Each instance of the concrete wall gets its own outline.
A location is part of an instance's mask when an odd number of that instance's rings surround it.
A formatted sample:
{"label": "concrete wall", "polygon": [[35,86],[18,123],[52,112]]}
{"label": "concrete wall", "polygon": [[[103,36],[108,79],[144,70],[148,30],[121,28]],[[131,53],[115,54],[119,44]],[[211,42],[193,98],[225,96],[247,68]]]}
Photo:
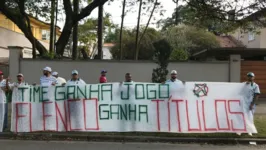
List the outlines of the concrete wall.
{"label": "concrete wall", "polygon": [[[80,61],[76,62],[70,61],[46,61],[38,60],[22,59],[20,63],[21,72],[24,74],[28,82],[39,82],[39,79],[42,74],[42,69],[46,66],[51,66],[53,70],[59,72],[60,76],[61,76],[69,80],[71,71],[75,69],[78,70],[82,79],[89,83],[98,83],[98,79],[100,75],[100,71],[105,68],[108,72],[108,78],[109,82],[119,82],[124,80],[124,75],[128,72],[132,73],[133,80],[141,82],[151,82],[152,72],[153,68],[156,68],[156,64],[151,62],[136,62],[130,61],[126,62],[106,61]],[[209,62],[202,63],[194,62],[179,62],[177,63],[171,63],[169,66],[169,70],[176,69],[179,73],[178,75],[180,79],[188,81],[218,81],[229,82],[229,75],[228,62],[217,63]]]}
{"label": "concrete wall", "polygon": [[[80,61],[62,60],[58,61],[44,60],[40,60],[24,59],[20,58],[21,53],[23,49],[22,47],[9,47],[10,51],[9,65],[9,73],[14,82],[18,73],[23,73],[27,82],[31,83],[35,82],[39,83],[39,79],[42,74],[42,69],[46,66],[52,67],[53,71],[59,72],[59,75],[67,79],[69,79],[71,75],[71,71],[75,69],[79,71],[80,77],[88,83],[97,83],[100,75],[100,71],[104,69],[108,71],[107,77],[109,82],[120,82],[124,80],[124,75],[128,72],[132,74],[134,81],[143,82],[150,82],[152,77],[152,70],[158,66],[154,62],[134,61],[118,61],[106,60],[98,61],[100,60]],[[169,64],[169,71],[174,69],[177,70],[179,79],[187,81],[204,81],[227,82],[240,82],[240,71],[241,63],[240,56],[233,55],[229,61],[223,62],[213,62],[173,62]]]}

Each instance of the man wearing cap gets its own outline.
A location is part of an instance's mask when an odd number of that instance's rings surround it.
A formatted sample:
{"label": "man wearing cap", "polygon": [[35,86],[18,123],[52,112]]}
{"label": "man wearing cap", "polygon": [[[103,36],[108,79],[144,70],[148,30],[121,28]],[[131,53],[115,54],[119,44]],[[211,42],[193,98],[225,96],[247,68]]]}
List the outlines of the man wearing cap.
{"label": "man wearing cap", "polygon": [[52,76],[56,78],[58,83],[56,84],[61,85],[62,85],[66,84],[66,80],[63,78],[58,76],[58,72],[54,72],[53,71]]}
{"label": "man wearing cap", "polygon": [[46,67],[44,68],[43,69],[43,75],[40,79],[40,82],[41,86],[47,86],[56,85],[58,83],[56,78],[51,75],[52,69],[50,67]]}
{"label": "man wearing cap", "polygon": [[177,77],[177,71],[176,70],[172,70],[171,73],[171,79],[167,80],[166,83],[178,83],[183,81],[178,80]]}
{"label": "man wearing cap", "polygon": [[83,80],[79,78],[78,73],[78,71],[77,70],[73,70],[72,73],[72,78],[65,84],[68,85],[85,85],[86,84],[84,80],[83,82]]}
{"label": "man wearing cap", "polygon": [[28,85],[24,80],[24,75],[20,73],[17,75],[17,82],[14,83],[9,85],[9,88],[12,90],[16,87]]}
{"label": "man wearing cap", "polygon": [[107,83],[107,80],[106,75],[107,71],[106,70],[102,70],[101,73],[101,75],[99,79],[99,83]]}
{"label": "man wearing cap", "polygon": [[[246,99],[245,100],[246,106],[247,106],[244,111],[248,111],[249,116],[253,123],[254,121],[254,116],[256,104],[257,100],[258,101],[260,93],[260,90],[259,85],[254,82],[255,78],[255,74],[253,72],[249,72],[248,74],[247,72],[247,81],[245,83],[245,87],[243,91],[243,93]],[[251,136],[252,136],[252,133],[247,133]],[[241,133],[238,133],[238,135],[241,135]]]}
{"label": "man wearing cap", "polygon": [[9,128],[8,127],[8,104],[6,94],[9,90],[8,89],[10,82],[9,84],[9,79],[7,78],[8,79],[4,79],[4,74],[1,70],[0,73],[0,98],[2,103],[3,101],[5,110],[4,113],[4,120],[3,129]]}

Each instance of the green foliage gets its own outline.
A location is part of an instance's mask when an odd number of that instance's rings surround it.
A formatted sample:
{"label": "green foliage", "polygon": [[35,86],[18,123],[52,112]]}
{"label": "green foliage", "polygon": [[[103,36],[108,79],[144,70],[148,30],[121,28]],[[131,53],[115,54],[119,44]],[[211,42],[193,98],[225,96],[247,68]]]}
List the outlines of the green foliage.
{"label": "green foliage", "polygon": [[[83,24],[79,25],[78,30],[78,39],[81,46],[80,47],[80,48],[84,48],[88,51],[86,52],[89,53],[89,48],[90,50],[97,41],[97,31],[98,19],[96,18],[89,18],[91,19],[87,19]],[[110,18],[111,16],[110,14],[106,13],[104,17],[104,28],[113,28],[114,26]],[[106,32],[106,30],[104,30],[104,35]]]}
{"label": "green foliage", "polygon": [[176,49],[172,51],[170,58],[170,60],[176,60],[183,61],[188,60],[189,56],[189,53],[187,51],[180,49],[182,50],[178,49]]}
{"label": "green foliage", "polygon": [[[153,42],[159,39],[160,35],[160,33],[154,29],[152,28],[148,28],[139,46],[140,49],[139,54],[139,60],[152,60],[155,49],[154,50]],[[129,60],[133,60],[135,55],[135,39],[136,31],[134,30],[129,30],[125,29],[127,30],[123,30],[123,38],[122,40],[123,54],[122,58],[125,59]],[[116,45],[112,48],[110,52],[111,52],[113,59],[118,59],[120,58],[119,41],[119,32],[116,32],[117,35],[116,36],[115,41]],[[143,29],[142,29],[140,33],[144,32],[143,31]]]}
{"label": "green foliage", "polygon": [[158,67],[155,69],[153,69],[152,78],[152,82],[157,83],[161,83],[165,81],[168,74],[168,72],[167,68],[169,63],[169,59],[172,52],[172,48],[171,46],[166,39],[162,39],[158,41],[153,43],[153,44],[155,48],[154,58],[156,63],[158,64]]}
{"label": "green foliage", "polygon": [[[162,34],[173,48],[174,49],[173,54],[174,55],[170,58],[173,60],[185,60],[185,58],[188,58],[189,54],[195,51],[219,47],[220,45],[215,35],[202,29],[191,26],[170,26],[165,32],[164,30]],[[176,57],[180,55],[180,58]],[[184,53],[181,52],[184,51]]]}
{"label": "green foliage", "polygon": [[[173,16],[166,19],[158,21],[160,22],[158,23],[162,25],[162,30],[165,30],[170,27],[174,25],[175,25],[175,20],[177,19],[178,24],[182,24],[192,26],[199,28],[207,29],[207,30],[216,34],[227,33],[237,28],[237,24],[234,22],[229,21],[216,18],[213,18],[207,15],[204,15],[198,12],[199,10],[189,5],[180,5],[175,11],[172,15]],[[177,18],[176,16],[176,10],[177,12],[178,16]]]}

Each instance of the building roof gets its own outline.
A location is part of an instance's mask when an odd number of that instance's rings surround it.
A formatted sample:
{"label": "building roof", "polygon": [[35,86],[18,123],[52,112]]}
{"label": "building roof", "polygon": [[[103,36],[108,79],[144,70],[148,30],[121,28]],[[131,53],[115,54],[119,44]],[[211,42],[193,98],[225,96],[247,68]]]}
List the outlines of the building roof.
{"label": "building roof", "polygon": [[112,47],[116,45],[113,43],[104,43],[104,45],[102,46],[107,47]]}
{"label": "building roof", "polygon": [[0,57],[0,65],[8,65],[9,59],[10,58],[4,57]]}
{"label": "building roof", "polygon": [[[50,23],[45,22],[33,16],[28,14],[29,17],[31,21],[32,21],[36,23],[42,24],[46,26],[50,27]],[[61,33],[61,30],[60,32],[61,28],[58,26],[56,26],[56,29],[57,33]],[[0,10],[0,14],[3,14],[4,15],[1,11]]]}
{"label": "building roof", "polygon": [[207,50],[203,50],[199,52],[192,54],[192,57],[197,58],[217,57],[227,57],[231,55],[241,55],[243,57],[247,58],[261,56],[266,56],[266,49],[258,48],[248,48],[236,47],[234,48],[216,48]]}
{"label": "building roof", "polygon": [[219,42],[220,43],[220,47],[227,48],[232,47],[230,48],[235,47],[245,47],[242,43],[233,37],[228,35],[229,36],[216,36],[216,38]]}

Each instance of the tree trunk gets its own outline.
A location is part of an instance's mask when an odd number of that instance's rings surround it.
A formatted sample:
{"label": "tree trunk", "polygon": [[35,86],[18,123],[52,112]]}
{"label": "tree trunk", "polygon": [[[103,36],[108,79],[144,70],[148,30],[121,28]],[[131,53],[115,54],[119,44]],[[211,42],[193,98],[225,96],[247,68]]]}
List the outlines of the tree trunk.
{"label": "tree trunk", "polygon": [[122,40],[123,32],[124,19],[125,15],[125,10],[126,0],[124,0],[123,3],[122,13],[121,20],[120,36],[120,38],[119,43],[120,41],[119,45],[121,46],[119,46],[120,50],[120,60],[122,60],[123,56]]}
{"label": "tree trunk", "polygon": [[102,51],[103,43],[103,5],[101,5],[99,6],[98,19],[98,34],[97,32],[98,36],[98,53],[97,57],[98,55],[97,59],[102,59],[103,57]]}
{"label": "tree trunk", "polygon": [[56,0],[55,14],[55,28],[54,41],[54,46],[53,44],[54,48],[54,53],[55,51],[55,45],[57,38],[56,40],[57,36],[56,38],[57,34],[57,26],[58,12],[58,0]]}
{"label": "tree trunk", "polygon": [[50,31],[50,38],[49,47],[49,51],[51,54],[54,53],[54,32],[55,26],[54,28],[55,24],[54,21],[55,17],[54,12],[55,14],[55,0],[51,0],[51,15],[50,20],[51,18]]}
{"label": "tree trunk", "polygon": [[139,51],[138,50],[138,45],[139,47],[138,42],[139,34],[140,22],[141,14],[142,4],[142,0],[140,0],[139,9],[138,16],[138,20],[136,32],[135,48],[135,60],[138,60]]}
{"label": "tree trunk", "polygon": [[[74,26],[73,31],[73,43],[72,56],[72,60],[76,60],[77,58],[78,49],[77,51],[78,47],[78,24],[77,22]],[[79,0],[74,0],[74,14],[76,15],[78,14],[79,4]]]}
{"label": "tree trunk", "polygon": [[[142,34],[138,42],[138,44],[139,46],[147,30],[149,25],[152,18],[157,5],[159,5],[158,2],[158,0],[156,0],[154,3],[154,5],[150,15],[148,21]],[[139,48],[138,46],[138,50],[139,52]]]}
{"label": "tree trunk", "polygon": [[176,17],[175,20],[175,24],[178,25],[178,0],[176,0],[176,13],[175,11],[176,15],[175,13]]}

